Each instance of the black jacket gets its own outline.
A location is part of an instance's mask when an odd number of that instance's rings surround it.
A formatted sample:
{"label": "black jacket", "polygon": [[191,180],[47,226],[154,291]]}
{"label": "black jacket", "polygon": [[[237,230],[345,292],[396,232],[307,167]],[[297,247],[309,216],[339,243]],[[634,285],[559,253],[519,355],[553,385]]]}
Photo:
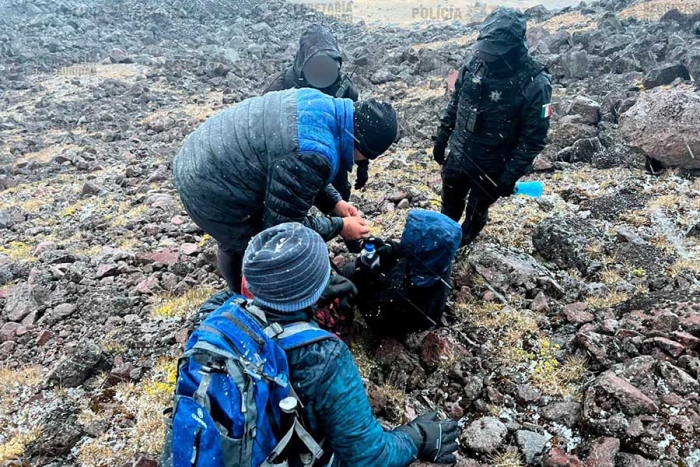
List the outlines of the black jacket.
{"label": "black jacket", "polygon": [[359,257],[354,264],[347,265],[343,271],[343,275],[352,281],[358,289],[358,293],[355,305],[363,314],[365,320],[370,328],[379,335],[388,335],[401,338],[407,334],[426,330],[441,325],[441,321],[449,293],[449,285],[451,278],[451,268],[447,269],[441,280],[431,285],[418,286],[411,280],[410,261],[396,247],[390,256],[383,256],[380,263],[381,267],[379,271],[372,272],[363,266]]}
{"label": "black jacket", "polygon": [[[499,177],[506,183],[513,183],[529,171],[535,158],[545,148],[550,119],[542,114],[551,100],[551,80],[544,67],[528,55],[523,60],[514,74],[501,78],[492,75],[479,59],[471,57],[461,70],[448,106],[441,117],[435,144],[447,145],[448,139],[450,151],[446,167],[471,173],[483,171],[489,175]],[[470,118],[475,125],[470,126]]]}
{"label": "black jacket", "polygon": [[[335,38],[329,29],[321,25],[314,24],[303,33],[300,39],[300,46],[295,58],[294,65],[288,68],[276,77],[263,93],[285,90],[295,88],[306,88],[313,87],[302,77],[302,70],[307,61],[314,56],[320,54],[327,55],[342,64],[342,57]],[[346,98],[356,102],[359,97],[357,90],[348,76],[341,73],[335,83],[327,88],[319,89],[322,93],[338,98]],[[351,189],[347,172],[341,171],[337,175],[332,184],[343,200],[348,201],[351,193]],[[358,164],[357,172],[358,180],[363,180],[362,187],[368,178],[368,164]],[[340,93],[341,85],[344,91]]]}
{"label": "black jacket", "polygon": [[[289,89],[312,87],[302,76],[302,71],[308,60],[319,54],[326,55],[334,59],[342,66],[342,57],[336,39],[330,30],[324,26],[315,23],[303,33],[300,39],[300,46],[295,58],[294,64],[277,76],[271,84],[265,89],[264,93]],[[359,96],[354,84],[350,81],[348,76],[341,73],[335,83],[328,87],[319,90],[328,95],[338,98],[347,98],[357,102]],[[339,96],[338,92],[343,83],[345,91]]]}
{"label": "black jacket", "polygon": [[300,222],[317,231],[326,241],[338,235],[344,226],[341,218],[314,217],[307,214],[313,204],[326,213],[340,200],[340,195],[328,184],[338,172],[351,170],[353,165],[353,106],[349,100],[331,98],[315,90],[305,89],[271,93],[264,96],[248,99],[208,119],[188,137],[173,163],[175,182],[184,205],[193,220],[203,227],[214,224],[220,226],[215,232],[209,232],[225,249],[243,252],[252,237],[266,228],[285,222]]}

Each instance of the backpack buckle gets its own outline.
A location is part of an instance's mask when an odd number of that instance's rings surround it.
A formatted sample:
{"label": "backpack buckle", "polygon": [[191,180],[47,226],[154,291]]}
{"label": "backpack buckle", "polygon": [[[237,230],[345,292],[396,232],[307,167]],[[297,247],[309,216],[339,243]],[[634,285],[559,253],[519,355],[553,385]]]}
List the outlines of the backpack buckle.
{"label": "backpack buckle", "polygon": [[270,338],[274,338],[278,336],[284,332],[284,328],[278,323],[277,322],[273,323],[264,330],[265,334]]}

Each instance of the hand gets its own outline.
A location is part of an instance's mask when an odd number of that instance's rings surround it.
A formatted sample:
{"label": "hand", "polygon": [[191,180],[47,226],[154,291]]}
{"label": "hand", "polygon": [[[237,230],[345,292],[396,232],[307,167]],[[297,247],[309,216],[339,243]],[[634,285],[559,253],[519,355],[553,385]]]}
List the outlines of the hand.
{"label": "hand", "polygon": [[356,207],[345,201],[339,201],[336,205],[334,209],[334,213],[338,216],[343,218],[352,217],[361,217],[359,211]]}
{"label": "hand", "polygon": [[366,220],[359,217],[345,217],[343,220],[343,228],[340,235],[345,240],[357,240],[365,238],[369,236],[369,226]]}
{"label": "hand", "polygon": [[356,163],[357,165],[356,182],[354,186],[355,189],[358,190],[362,189],[366,184],[369,178],[368,170],[369,166],[368,161],[361,161]]}
{"label": "hand", "polygon": [[433,152],[433,157],[436,163],[442,166],[445,162],[445,151],[447,145],[445,141],[441,140],[436,136],[434,136],[431,138],[434,143]]}
{"label": "hand", "polygon": [[332,275],[318,302],[319,306],[326,306],[336,299],[347,300],[351,302],[357,296],[358,291],[354,284],[348,279],[342,276],[336,275]]}
{"label": "hand", "polygon": [[505,198],[515,194],[515,182],[499,180],[498,184],[494,188],[494,193],[495,197],[501,197]]}
{"label": "hand", "polygon": [[456,457],[454,453],[457,449],[458,426],[456,421],[449,420],[443,421],[438,419],[437,411],[429,412],[417,418],[408,424],[397,428],[396,431],[402,431],[410,435],[418,449],[418,458],[423,461],[444,464],[452,464],[456,463]]}
{"label": "hand", "polygon": [[445,153],[446,147],[440,143],[436,143],[433,149],[433,158],[436,163],[442,166],[445,162]]}

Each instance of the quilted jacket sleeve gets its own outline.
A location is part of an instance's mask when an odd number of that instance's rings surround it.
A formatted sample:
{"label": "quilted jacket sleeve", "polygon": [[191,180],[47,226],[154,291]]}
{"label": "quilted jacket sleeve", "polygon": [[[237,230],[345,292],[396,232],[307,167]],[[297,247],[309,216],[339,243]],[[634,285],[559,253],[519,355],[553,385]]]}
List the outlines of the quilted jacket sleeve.
{"label": "quilted jacket sleeve", "polygon": [[342,196],[340,194],[333,186],[334,185],[329,184],[320,191],[315,199],[314,204],[321,212],[328,215],[332,213],[334,209],[336,204],[342,200]]}
{"label": "quilted jacket sleeve", "polygon": [[306,369],[301,380],[311,387],[300,387],[298,393],[311,395],[307,405],[311,407],[336,458],[334,465],[345,467],[405,467],[416,459],[418,449],[408,434],[397,431],[385,431],[374,417],[359,373],[347,346],[338,340],[315,343],[304,356],[300,362]]}
{"label": "quilted jacket sleeve", "polygon": [[329,162],[319,155],[310,153],[290,154],[285,157],[274,162],[269,169],[267,190],[265,198],[264,229],[286,222],[299,222],[319,233],[326,242],[340,234],[343,227],[343,222],[341,218],[331,217],[309,216],[308,213],[319,193],[326,188],[331,168]]}

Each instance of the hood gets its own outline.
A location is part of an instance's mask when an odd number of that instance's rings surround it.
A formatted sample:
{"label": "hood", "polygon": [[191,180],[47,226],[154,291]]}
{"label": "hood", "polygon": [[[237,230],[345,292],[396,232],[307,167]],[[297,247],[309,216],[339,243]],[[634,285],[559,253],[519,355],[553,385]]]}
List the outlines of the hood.
{"label": "hood", "polygon": [[408,261],[412,283],[418,287],[430,286],[445,278],[452,265],[461,241],[462,235],[461,225],[444,215],[436,212],[423,210],[414,210],[409,213],[401,242],[401,251]]}
{"label": "hood", "polygon": [[300,40],[299,49],[295,57],[294,68],[297,77],[301,77],[301,73],[307,61],[314,56],[318,54],[323,54],[328,56],[339,62],[342,66],[342,60],[340,51],[338,47],[336,38],[331,31],[327,27],[320,24],[313,24],[306,29],[302,34]]}
{"label": "hood", "polygon": [[479,35],[474,50],[476,56],[487,62],[491,61],[505,54],[515,47],[523,47],[525,43],[527,26],[525,17],[523,13],[512,8],[500,7],[488,16],[479,28]]}

